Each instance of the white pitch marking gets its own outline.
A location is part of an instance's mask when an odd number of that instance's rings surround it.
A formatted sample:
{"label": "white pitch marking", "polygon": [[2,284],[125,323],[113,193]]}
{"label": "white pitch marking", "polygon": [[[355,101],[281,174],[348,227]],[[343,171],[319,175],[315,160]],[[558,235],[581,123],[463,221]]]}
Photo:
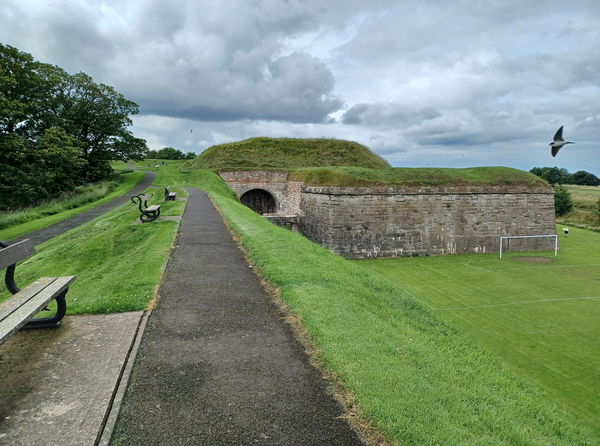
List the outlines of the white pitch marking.
{"label": "white pitch marking", "polygon": [[430,308],[434,311],[447,311],[465,309],[475,309],[497,307],[504,306],[517,305],[531,303],[536,303],[558,301],[583,300],[589,300],[600,299],[600,296],[587,296],[585,297],[564,298],[546,299],[533,300],[525,301],[521,301],[505,303],[474,306],[451,307],[443,308]]}

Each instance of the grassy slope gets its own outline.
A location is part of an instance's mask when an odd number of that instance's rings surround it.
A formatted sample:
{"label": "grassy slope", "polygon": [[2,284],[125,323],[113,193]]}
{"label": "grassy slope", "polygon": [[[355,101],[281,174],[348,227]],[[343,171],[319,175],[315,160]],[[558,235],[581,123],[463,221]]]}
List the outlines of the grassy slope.
{"label": "grassy slope", "polygon": [[[474,346],[472,341],[439,319],[403,289],[389,283],[357,264],[347,261],[298,235],[272,225],[234,200],[210,188],[211,195],[265,277],[280,289],[281,296],[300,319],[320,350],[324,363],[358,399],[361,411],[398,444],[593,444],[585,429],[578,427],[544,401],[536,389],[526,384],[484,352]],[[205,186],[219,183],[198,172],[194,172]]]}
{"label": "grassy slope", "polygon": [[258,137],[237,142],[213,146],[205,150],[193,163],[193,168],[214,168],[218,169],[227,168],[280,168],[285,169],[312,166],[358,166],[377,169],[389,167],[387,162],[364,146],[351,141],[331,139],[307,139]]}
{"label": "grassy slope", "polygon": [[590,228],[596,230],[600,230],[600,218],[594,212],[596,204],[600,198],[600,186],[565,185],[573,197],[574,209],[566,215],[559,218],[560,221],[573,225],[578,225]]}
{"label": "grassy slope", "polygon": [[[36,255],[27,259],[17,267],[17,283],[25,285],[42,276],[78,275],[68,294],[68,314],[118,312],[144,309],[152,298],[169,255],[178,224],[173,221],[157,221],[145,224],[138,224],[139,211],[132,203],[125,203],[117,208],[62,235],[36,246]],[[159,189],[147,189],[153,195],[149,203],[161,203],[161,215],[182,214],[185,202],[162,202],[164,197]],[[6,291],[1,297],[7,297]]]}
{"label": "grassy slope", "polygon": [[290,174],[290,179],[302,181],[310,185],[347,186],[376,185],[422,185],[443,186],[488,184],[511,185],[537,185],[542,186],[546,184],[543,180],[530,173],[506,167],[477,167],[460,169],[444,168],[402,168],[370,169],[353,167],[322,168],[309,168],[293,170]]}
{"label": "grassy slope", "polygon": [[549,399],[570,411],[593,428],[600,438],[600,323],[600,299],[598,278],[600,269],[600,234],[575,228],[567,238],[561,237],[559,255],[555,258],[550,254],[547,258],[552,263],[534,263],[518,260],[522,253],[512,253],[500,261],[497,254],[358,261],[361,265],[376,272],[388,280],[417,296],[441,318],[470,335],[473,340],[486,346],[519,374],[543,390]]}
{"label": "grassy slope", "polygon": [[103,198],[86,204],[82,206],[44,217],[0,230],[0,240],[11,240],[20,236],[46,227],[64,220],[78,214],[105,203],[125,193],[133,188],[140,181],[143,176],[143,172],[132,172],[123,174],[125,180],[114,190]]}

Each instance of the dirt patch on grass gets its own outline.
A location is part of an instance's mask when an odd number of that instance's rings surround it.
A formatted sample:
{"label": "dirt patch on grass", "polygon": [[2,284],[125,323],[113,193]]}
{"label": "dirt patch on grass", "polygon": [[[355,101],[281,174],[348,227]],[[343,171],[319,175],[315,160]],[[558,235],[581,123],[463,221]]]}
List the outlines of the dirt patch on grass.
{"label": "dirt patch on grass", "polygon": [[549,263],[553,260],[551,258],[543,257],[520,257],[516,259],[518,260],[526,262],[539,263]]}

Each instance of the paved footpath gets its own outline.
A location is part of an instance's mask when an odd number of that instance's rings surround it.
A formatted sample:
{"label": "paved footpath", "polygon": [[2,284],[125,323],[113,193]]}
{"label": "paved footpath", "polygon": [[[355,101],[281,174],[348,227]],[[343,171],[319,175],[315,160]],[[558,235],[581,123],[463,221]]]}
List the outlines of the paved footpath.
{"label": "paved footpath", "polygon": [[128,192],[108,202],[55,224],[22,236],[11,241],[13,243],[25,239],[32,239],[36,245],[46,241],[83,224],[113,209],[130,200],[132,196],[142,192],[153,182],[156,173],[152,171],[146,171],[146,174],[134,188]]}
{"label": "paved footpath", "polygon": [[159,293],[159,300],[148,321],[110,445],[287,445],[362,445],[343,417],[341,406],[326,392],[326,383],[309,363],[308,358],[277,310],[264,291],[207,196],[197,189],[191,189],[187,205]]}

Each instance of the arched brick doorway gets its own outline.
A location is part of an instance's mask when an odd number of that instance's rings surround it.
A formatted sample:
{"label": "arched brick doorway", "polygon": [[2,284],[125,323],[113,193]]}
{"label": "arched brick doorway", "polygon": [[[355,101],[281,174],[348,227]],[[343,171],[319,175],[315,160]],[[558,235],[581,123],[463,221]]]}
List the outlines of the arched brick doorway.
{"label": "arched brick doorway", "polygon": [[272,213],[276,213],[276,201],[273,195],[267,191],[262,189],[253,189],[246,192],[240,197],[240,201],[245,205],[249,207],[259,214]]}

